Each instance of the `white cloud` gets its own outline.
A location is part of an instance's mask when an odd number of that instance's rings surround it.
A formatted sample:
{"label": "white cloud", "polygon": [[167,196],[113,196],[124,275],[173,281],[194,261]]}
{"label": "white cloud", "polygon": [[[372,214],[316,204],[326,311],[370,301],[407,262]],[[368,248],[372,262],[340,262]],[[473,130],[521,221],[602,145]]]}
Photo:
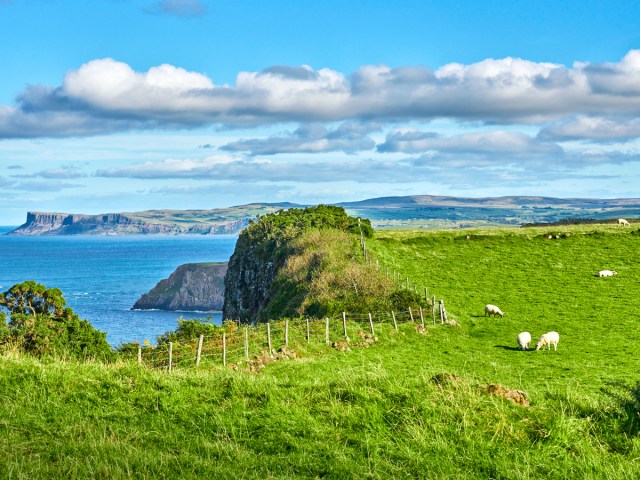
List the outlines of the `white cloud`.
{"label": "white cloud", "polygon": [[625,97],[634,97],[640,95],[640,50],[632,50],[626,54],[624,58],[618,63],[590,64],[586,64],[583,68],[588,78],[589,83],[592,89],[596,93],[606,95],[617,95]]}
{"label": "white cloud", "polygon": [[219,149],[234,152],[247,152],[251,155],[272,155],[284,153],[318,153],[340,151],[347,153],[354,153],[358,151],[374,149],[375,141],[367,134],[380,128],[375,125],[368,125],[352,122],[346,122],[331,130],[318,123],[303,125],[293,132],[282,136],[274,136],[266,138],[238,140],[224,145]]}
{"label": "white cloud", "polygon": [[475,121],[484,123],[544,125],[577,116],[631,117],[640,115],[640,50],[632,50],[618,63],[575,63],[572,67],[515,58],[488,59],[469,65],[451,63],[435,71],[425,67],[392,68],[382,65],[362,67],[349,76],[327,68],[316,70],[309,66],[274,66],[258,72],[238,72],[235,86],[215,84],[208,75],[165,64],[151,68],[145,72],[136,72],[129,65],[109,58],[94,60],[67,74],[59,87],[29,86],[19,97],[16,106],[0,106],[0,138],[86,135],[145,128],[187,128],[210,124],[233,126],[257,126],[282,122],[338,122],[348,120],[364,120],[382,122],[425,120],[445,118],[460,122]]}
{"label": "white cloud", "polygon": [[607,142],[626,141],[640,137],[640,118],[622,118],[594,117],[581,115],[561,122],[555,123],[547,126],[540,131],[538,137],[544,140],[564,141],[575,140],[585,140],[595,142]]}
{"label": "white cloud", "polygon": [[95,176],[104,177],[118,177],[143,179],[172,178],[210,178],[220,171],[222,166],[231,164],[239,161],[233,157],[224,155],[217,155],[208,157],[204,159],[169,159],[159,162],[154,162],[150,161],[123,167],[117,167],[98,170]]}
{"label": "white cloud", "polygon": [[457,153],[490,154],[498,156],[525,157],[536,157],[543,155],[561,154],[562,150],[558,145],[540,141],[523,133],[508,131],[475,132],[455,135],[446,137],[432,132],[423,132],[415,130],[406,130],[389,133],[385,142],[377,146],[378,152],[392,152],[417,153],[431,151]]}
{"label": "white cloud", "polygon": [[51,168],[39,171],[32,174],[11,175],[14,178],[37,178],[35,177],[58,180],[65,179],[74,179],[87,177],[87,174],[75,167],[60,167],[58,168]]}
{"label": "white cloud", "polygon": [[165,64],[151,68],[145,73],[137,73],[126,64],[108,58],[89,62],[76,71],[68,73],[65,77],[62,89],[68,98],[107,112],[127,112],[131,114],[137,112],[137,116],[144,117],[144,112],[155,112],[186,111],[197,108],[198,92],[214,89],[212,81],[204,75]]}

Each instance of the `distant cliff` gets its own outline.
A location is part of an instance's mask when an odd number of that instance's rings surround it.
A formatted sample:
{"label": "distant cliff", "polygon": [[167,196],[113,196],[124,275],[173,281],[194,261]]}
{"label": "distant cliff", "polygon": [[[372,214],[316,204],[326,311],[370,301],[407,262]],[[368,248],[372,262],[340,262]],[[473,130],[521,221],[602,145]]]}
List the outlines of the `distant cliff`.
{"label": "distant cliff", "polygon": [[224,263],[196,263],[180,265],[167,279],[162,280],[148,293],[142,295],[132,308],[142,310],[153,309],[173,311],[177,310],[192,311],[222,311],[224,295],[224,278],[227,271],[227,262]]}
{"label": "distant cliff", "polygon": [[236,234],[248,225],[250,221],[258,216],[270,213],[285,207],[295,206],[291,204],[274,203],[276,204],[251,204],[233,207],[208,210],[156,210],[128,213],[110,213],[95,215],[42,212],[28,212],[26,222],[6,235],[120,235],[143,234],[200,234],[204,235],[227,234]]}

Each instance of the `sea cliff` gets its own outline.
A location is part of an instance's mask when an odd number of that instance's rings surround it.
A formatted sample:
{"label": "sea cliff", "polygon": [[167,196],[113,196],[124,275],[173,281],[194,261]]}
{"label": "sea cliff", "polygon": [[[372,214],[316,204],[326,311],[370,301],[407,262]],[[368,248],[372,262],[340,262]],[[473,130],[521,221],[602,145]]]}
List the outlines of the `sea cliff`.
{"label": "sea cliff", "polygon": [[194,263],[181,265],[166,279],[162,280],[148,293],[144,294],[136,302],[132,309],[153,309],[174,311],[178,310],[191,311],[222,311],[224,295],[224,278],[227,271],[227,263],[219,262],[217,263]]}
{"label": "sea cliff", "polygon": [[51,212],[28,212],[25,223],[6,235],[113,235],[158,234],[172,235],[187,234],[207,235],[230,234],[237,234],[255,218],[293,205],[284,203],[273,204],[250,204],[232,207],[207,210],[153,210],[137,212],[109,213],[94,215]]}

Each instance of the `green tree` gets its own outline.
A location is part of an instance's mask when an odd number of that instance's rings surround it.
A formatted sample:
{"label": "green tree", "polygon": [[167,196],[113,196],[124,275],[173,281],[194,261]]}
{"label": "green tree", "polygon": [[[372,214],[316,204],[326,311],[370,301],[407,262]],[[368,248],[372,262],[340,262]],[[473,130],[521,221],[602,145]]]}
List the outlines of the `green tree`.
{"label": "green tree", "polygon": [[77,359],[93,358],[106,360],[112,358],[113,354],[106,340],[106,334],[97,330],[88,322],[79,318],[71,308],[65,307],[66,303],[61,291],[56,288],[49,288],[32,280],[15,285],[0,295],[0,305],[8,310],[10,316],[7,324],[5,312],[0,312],[0,343],[5,344],[10,342],[26,352],[40,356],[45,355],[65,356]]}
{"label": "green tree", "polygon": [[60,290],[56,288],[48,288],[34,281],[27,281],[13,286],[8,290],[0,295],[0,305],[5,307],[13,314],[30,314],[34,315],[41,314],[49,315],[53,314],[58,315],[62,314],[64,308],[66,303]]}

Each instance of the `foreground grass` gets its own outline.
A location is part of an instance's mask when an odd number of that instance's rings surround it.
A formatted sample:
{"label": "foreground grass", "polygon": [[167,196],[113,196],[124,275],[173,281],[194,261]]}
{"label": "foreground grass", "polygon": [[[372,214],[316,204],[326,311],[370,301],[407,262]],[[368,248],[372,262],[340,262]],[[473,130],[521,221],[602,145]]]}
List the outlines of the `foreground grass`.
{"label": "foreground grass", "polygon": [[[468,241],[465,234],[399,232],[379,234],[369,247],[383,263],[402,271],[446,299],[449,313],[462,325],[430,327],[428,335],[419,335],[409,323],[396,334],[389,325],[375,327],[380,341],[371,347],[341,353],[328,347],[303,349],[301,360],[275,362],[258,373],[215,368],[184,370],[172,375],[127,365],[82,364],[35,360],[7,353],[0,361],[0,475],[4,478],[263,478],[589,478],[626,479],[639,477],[638,394],[612,383],[636,384],[639,377],[636,300],[640,288],[635,259],[638,237],[613,230],[605,235],[578,235],[546,241],[533,232],[472,232]],[[554,328],[562,334],[558,352],[523,352],[515,350],[515,335],[525,328],[535,336]],[[484,393],[483,384],[497,383],[527,391],[532,406],[522,407]],[[490,302],[500,305],[507,313],[503,319],[482,318],[483,305]],[[442,371],[458,375],[463,380],[440,387],[431,378]],[[592,273],[606,267],[621,273],[610,280],[595,278]]]}
{"label": "foreground grass", "polygon": [[133,367],[34,361],[26,358],[4,358],[0,366],[0,445],[4,453],[0,460],[2,478],[309,478],[623,478],[636,478],[640,472],[635,459],[640,456],[640,442],[627,432],[628,418],[609,397],[584,397],[574,385],[547,386],[531,394],[532,407],[523,407],[484,393],[481,385],[471,374],[460,383],[440,387],[430,379],[442,370],[430,362],[434,349],[453,333],[453,327],[441,327],[426,336],[416,334],[411,325],[403,325],[400,335],[381,330],[379,343],[371,348],[340,352],[329,349],[302,360],[272,364],[258,374],[228,370],[188,371],[173,375]]}

